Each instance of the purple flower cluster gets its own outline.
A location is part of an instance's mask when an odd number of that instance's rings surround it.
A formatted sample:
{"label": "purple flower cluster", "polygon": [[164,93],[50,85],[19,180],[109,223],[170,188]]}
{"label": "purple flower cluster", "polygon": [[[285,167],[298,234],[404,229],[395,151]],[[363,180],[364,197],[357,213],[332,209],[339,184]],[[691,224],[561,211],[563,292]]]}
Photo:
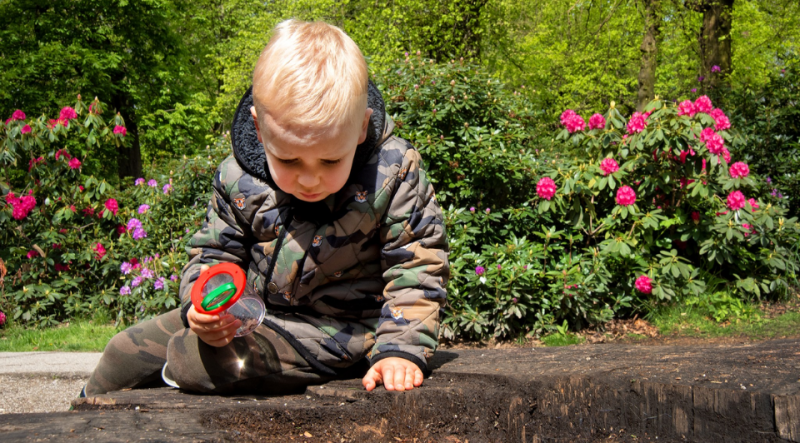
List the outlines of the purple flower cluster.
{"label": "purple flower cluster", "polygon": [[143,204],[139,206],[137,211],[139,215],[140,214],[145,214],[150,208],[151,207],[147,204]]}

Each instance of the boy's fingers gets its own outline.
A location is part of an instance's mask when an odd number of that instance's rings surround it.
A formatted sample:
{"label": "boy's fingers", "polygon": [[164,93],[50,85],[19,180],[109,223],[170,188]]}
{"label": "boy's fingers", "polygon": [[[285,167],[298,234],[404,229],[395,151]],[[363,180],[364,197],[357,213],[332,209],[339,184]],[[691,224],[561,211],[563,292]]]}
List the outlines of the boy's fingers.
{"label": "boy's fingers", "polygon": [[424,379],[424,375],[421,370],[418,369],[414,371],[414,386],[418,387],[422,385]]}
{"label": "boy's fingers", "polygon": [[394,390],[394,381],[393,383],[394,369],[390,366],[386,366],[383,370],[382,377],[384,381],[384,385],[386,390]]}
{"label": "boy's fingers", "polygon": [[395,371],[394,378],[394,386],[395,390],[400,391],[405,391],[405,386],[406,372],[405,368],[401,366],[397,366]]}
{"label": "boy's fingers", "polygon": [[363,384],[367,391],[371,391],[382,381],[381,374],[377,372],[374,368],[371,368],[362,380],[362,384]]}
{"label": "boy's fingers", "polygon": [[406,367],[405,382],[405,390],[409,390],[413,389],[414,385],[415,378],[414,369],[410,367]]}

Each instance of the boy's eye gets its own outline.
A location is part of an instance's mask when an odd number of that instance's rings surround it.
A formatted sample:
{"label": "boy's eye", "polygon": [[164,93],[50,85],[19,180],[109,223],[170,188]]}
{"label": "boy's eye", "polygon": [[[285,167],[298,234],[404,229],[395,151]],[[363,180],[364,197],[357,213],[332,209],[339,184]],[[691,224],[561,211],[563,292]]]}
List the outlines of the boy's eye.
{"label": "boy's eye", "polygon": [[298,160],[296,159],[278,159],[279,162],[283,164],[292,164],[296,162]]}
{"label": "boy's eye", "polygon": [[322,160],[322,163],[325,165],[332,165],[336,164],[340,162],[340,159],[335,159],[337,160]]}

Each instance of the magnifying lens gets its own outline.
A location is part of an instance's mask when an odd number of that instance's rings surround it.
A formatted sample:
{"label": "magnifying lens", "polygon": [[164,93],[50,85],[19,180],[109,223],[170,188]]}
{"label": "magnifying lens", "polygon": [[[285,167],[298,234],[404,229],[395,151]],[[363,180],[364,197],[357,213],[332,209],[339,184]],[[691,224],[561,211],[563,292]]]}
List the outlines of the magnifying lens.
{"label": "magnifying lens", "polygon": [[191,299],[196,311],[208,315],[229,313],[241,321],[242,325],[237,330],[234,336],[239,337],[250,334],[261,323],[264,318],[266,310],[262,299],[252,288],[248,287],[245,273],[238,265],[231,263],[223,263],[210,267],[200,274],[192,289]]}

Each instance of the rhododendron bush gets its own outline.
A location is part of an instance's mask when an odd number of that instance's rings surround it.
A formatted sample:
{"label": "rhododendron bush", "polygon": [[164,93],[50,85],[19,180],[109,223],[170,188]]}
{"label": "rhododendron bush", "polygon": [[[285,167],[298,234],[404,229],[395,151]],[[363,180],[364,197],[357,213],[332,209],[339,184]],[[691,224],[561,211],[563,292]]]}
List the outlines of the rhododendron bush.
{"label": "rhododendron bush", "polygon": [[738,154],[743,140],[731,129],[730,118],[707,97],[675,102],[654,101],[644,110],[623,115],[613,105],[604,112],[565,110],[547,120],[561,129],[538,126],[530,105],[517,90],[504,87],[481,67],[462,60],[436,63],[411,53],[375,77],[387,100],[387,110],[397,123],[396,133],[411,140],[422,152],[444,213],[451,249],[451,277],[443,329],[445,337],[516,337],[551,332],[565,320],[573,327],[598,324],[618,316],[642,314],[664,301],[682,302],[700,294],[722,290],[740,297],[780,297],[798,266],[786,247],[799,236],[795,219],[786,216],[780,202],[763,191],[762,180],[748,166],[748,159]]}
{"label": "rhododendron bush", "polygon": [[[664,299],[701,293],[709,281],[724,284],[744,297],[780,293],[787,288],[787,272],[793,276],[797,265],[787,247],[797,238],[796,218],[788,218],[784,209],[761,191],[763,179],[750,173],[748,165],[737,153],[744,140],[731,129],[729,118],[704,95],[694,101],[685,100],[675,104],[658,100],[651,102],[643,113],[635,112],[627,119],[612,105],[605,115],[606,126],[575,132],[566,123],[557,138],[590,158],[550,171],[548,175],[558,181],[561,191],[554,200],[540,201],[539,210],[553,210],[556,216],[562,213],[584,232],[595,256],[604,258],[641,274],[634,285],[638,291]],[[592,267],[592,273],[585,281],[600,290],[620,285],[602,259]],[[609,166],[609,158],[620,164],[618,170]]]}
{"label": "rhododendron bush", "polygon": [[126,142],[127,131],[122,116],[109,112],[97,99],[87,104],[79,99],[74,105],[64,107],[54,119],[15,109],[6,121],[0,121],[0,163],[3,169],[0,179],[0,257],[8,273],[0,287],[0,311],[7,313],[10,321],[43,325],[54,324],[77,317],[100,316],[130,322],[162,312],[177,304],[177,276],[186,260],[183,244],[187,238],[187,229],[194,230],[202,219],[207,201],[207,183],[221,155],[219,147],[208,151],[214,158],[196,158],[172,163],[173,170],[147,178],[158,186],[135,185],[133,180],[116,189],[104,180],[84,172],[84,165],[95,161],[94,154],[112,150]]}

